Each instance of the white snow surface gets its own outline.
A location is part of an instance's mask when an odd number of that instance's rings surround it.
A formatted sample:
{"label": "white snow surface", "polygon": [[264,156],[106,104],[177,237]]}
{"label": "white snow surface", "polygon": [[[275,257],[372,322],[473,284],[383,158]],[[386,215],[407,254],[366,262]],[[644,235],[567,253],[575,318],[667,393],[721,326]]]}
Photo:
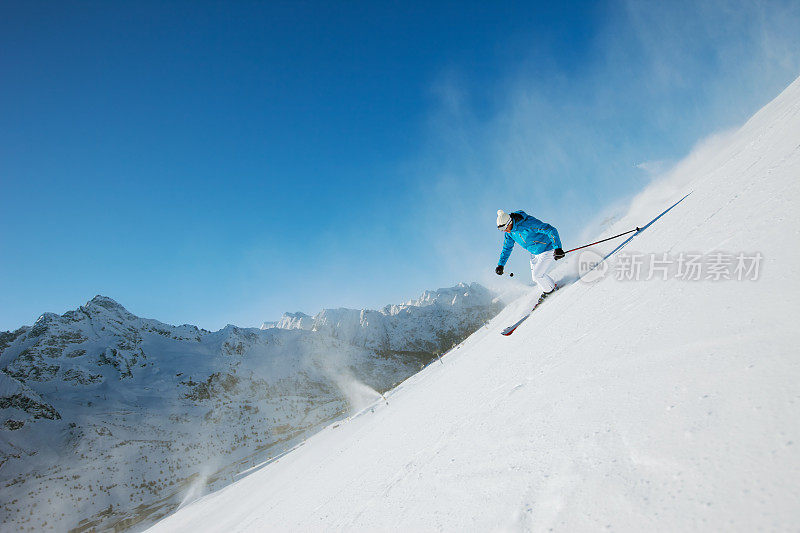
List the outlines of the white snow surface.
{"label": "white snow surface", "polygon": [[[628,214],[606,232],[606,236],[644,223],[692,189],[692,195],[631,242],[626,251],[665,253],[760,252],[764,256],[758,281],[618,281],[611,275],[596,283],[575,282],[555,294],[508,338],[498,333],[521,315],[538,295],[533,292],[517,300],[455,350],[387,393],[388,406],[381,400],[346,422],[330,425],[289,454],[216,493],[209,494],[158,523],[151,531],[380,530],[484,530],[587,531],[796,530],[800,521],[800,363],[797,332],[800,163],[800,78],[738,130],[707,140],[681,163],[634,199]],[[554,273],[560,279],[575,277],[575,265],[565,260]]]}

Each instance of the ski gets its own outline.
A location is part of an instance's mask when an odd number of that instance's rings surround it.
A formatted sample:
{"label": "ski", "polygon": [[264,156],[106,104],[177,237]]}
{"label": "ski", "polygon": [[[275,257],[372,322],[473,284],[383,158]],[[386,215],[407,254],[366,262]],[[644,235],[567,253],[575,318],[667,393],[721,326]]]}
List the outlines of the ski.
{"label": "ski", "polygon": [[592,270],[598,266],[612,255],[621,249],[637,236],[668,212],[680,203],[692,193],[690,192],[665,210],[641,228],[615,248],[603,257],[602,260],[597,263]]}
{"label": "ski", "polygon": [[511,335],[515,331],[519,325],[525,321],[532,313],[533,309],[530,311],[514,324],[504,329],[501,333],[502,335],[507,336]]}
{"label": "ski", "polygon": [[555,287],[551,293],[542,294],[537,302],[530,311],[514,324],[504,329],[501,333],[502,335],[507,336],[511,335],[519,325],[525,321],[543,302],[548,296],[560,288],[557,283]]}

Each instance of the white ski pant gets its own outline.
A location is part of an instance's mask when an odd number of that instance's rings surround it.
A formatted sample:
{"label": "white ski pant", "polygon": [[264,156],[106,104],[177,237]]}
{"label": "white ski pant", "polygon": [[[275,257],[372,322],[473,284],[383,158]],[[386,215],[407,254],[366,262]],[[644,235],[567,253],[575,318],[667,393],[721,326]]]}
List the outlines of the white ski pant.
{"label": "white ski pant", "polygon": [[555,262],[553,249],[536,255],[531,254],[530,262],[533,280],[543,292],[550,292],[556,287],[553,279],[546,273],[551,269]]}

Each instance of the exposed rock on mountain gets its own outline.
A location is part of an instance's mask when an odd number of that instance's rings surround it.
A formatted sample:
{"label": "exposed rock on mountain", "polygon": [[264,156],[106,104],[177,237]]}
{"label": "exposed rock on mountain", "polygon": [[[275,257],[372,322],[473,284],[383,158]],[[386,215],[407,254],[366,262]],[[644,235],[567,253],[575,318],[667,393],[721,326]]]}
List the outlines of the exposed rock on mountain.
{"label": "exposed rock on mountain", "polygon": [[61,315],[46,312],[31,326],[0,334],[0,482],[4,483],[0,520],[5,527],[42,529],[51,526],[61,529],[124,528],[154,520],[173,510],[187,495],[231,481],[237,473],[299,442],[325,424],[373,401],[378,395],[413,374],[434,357],[461,341],[499,311],[501,304],[481,285],[463,285],[424,293],[420,299],[380,310],[325,309],[313,317],[299,313],[288,314],[261,329],[228,326],[214,333],[190,325],[174,326],[135,316],[109,297],[97,296],[80,308]]}

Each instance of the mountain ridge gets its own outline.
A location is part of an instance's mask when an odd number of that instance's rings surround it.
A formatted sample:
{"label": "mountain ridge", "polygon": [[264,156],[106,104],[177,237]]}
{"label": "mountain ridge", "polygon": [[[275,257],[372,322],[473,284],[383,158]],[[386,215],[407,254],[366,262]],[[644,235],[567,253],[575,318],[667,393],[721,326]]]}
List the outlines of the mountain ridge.
{"label": "mountain ridge", "polygon": [[[338,323],[329,316],[320,331],[284,328],[257,329],[230,325],[213,332],[187,324],[177,326],[134,315],[114,299],[100,294],[65,314],[43,313],[33,324],[0,334],[0,476],[10,496],[0,508],[0,521],[5,525],[60,524],[67,528],[125,527],[154,520],[178,505],[188,493],[229,481],[241,470],[302,440],[321,426],[362,406],[363,402],[410,376],[437,354],[452,347],[498,312],[502,305],[492,292],[477,284],[459,284],[454,289],[463,301],[457,306],[409,306],[392,318],[393,331],[370,329],[374,310],[340,310]],[[30,516],[29,512],[41,498],[64,502],[63,508]],[[362,315],[370,318],[362,323],[349,320]]]}

